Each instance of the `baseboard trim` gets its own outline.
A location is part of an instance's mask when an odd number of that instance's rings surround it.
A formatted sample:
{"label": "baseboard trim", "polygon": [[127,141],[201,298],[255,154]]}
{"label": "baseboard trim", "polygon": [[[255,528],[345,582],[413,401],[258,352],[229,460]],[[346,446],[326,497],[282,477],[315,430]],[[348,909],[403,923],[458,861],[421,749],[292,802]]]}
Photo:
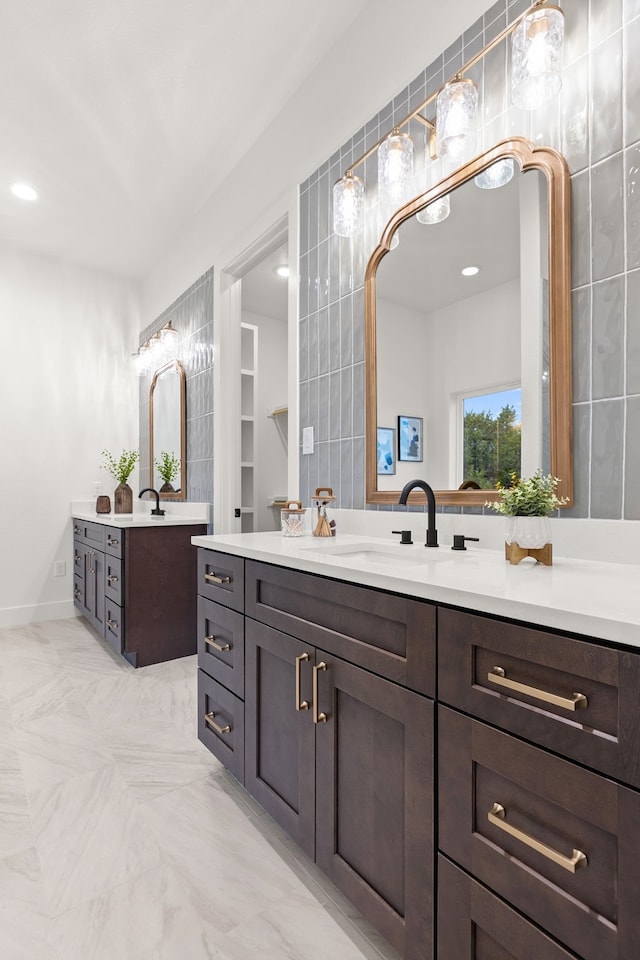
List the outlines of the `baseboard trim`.
{"label": "baseboard trim", "polygon": [[31,623],[70,618],[80,616],[71,600],[60,601],[16,607],[0,608],[0,628],[19,626]]}

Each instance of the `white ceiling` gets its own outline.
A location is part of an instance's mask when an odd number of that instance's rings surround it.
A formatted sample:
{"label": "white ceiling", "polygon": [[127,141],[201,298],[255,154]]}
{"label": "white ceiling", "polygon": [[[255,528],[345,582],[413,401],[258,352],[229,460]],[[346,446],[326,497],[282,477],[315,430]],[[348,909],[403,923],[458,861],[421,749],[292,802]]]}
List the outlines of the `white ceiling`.
{"label": "white ceiling", "polygon": [[[366,1],[315,0],[113,0],[30,0],[3,4],[0,46],[2,77],[0,89],[0,241],[127,275],[144,275],[174,233],[194,215],[362,9]],[[7,188],[15,181],[30,182],[41,197],[34,205],[15,199]]]}

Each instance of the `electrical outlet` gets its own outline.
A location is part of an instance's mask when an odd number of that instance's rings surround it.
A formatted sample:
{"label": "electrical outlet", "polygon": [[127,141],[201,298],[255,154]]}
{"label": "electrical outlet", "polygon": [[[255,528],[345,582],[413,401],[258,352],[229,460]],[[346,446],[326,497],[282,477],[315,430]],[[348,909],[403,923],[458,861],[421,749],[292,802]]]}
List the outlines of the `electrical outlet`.
{"label": "electrical outlet", "polygon": [[54,577],[62,577],[66,575],[66,561],[62,560],[54,561]]}

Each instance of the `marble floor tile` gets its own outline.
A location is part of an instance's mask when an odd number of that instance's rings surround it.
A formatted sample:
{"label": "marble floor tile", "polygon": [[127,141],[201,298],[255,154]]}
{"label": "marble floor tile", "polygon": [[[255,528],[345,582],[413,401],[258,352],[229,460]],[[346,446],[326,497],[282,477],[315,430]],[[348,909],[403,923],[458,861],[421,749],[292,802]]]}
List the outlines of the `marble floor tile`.
{"label": "marble floor tile", "polygon": [[17,727],[15,734],[15,744],[18,752],[27,793],[32,793],[40,789],[53,786],[79,774],[113,764],[114,760],[110,750],[100,742],[95,728],[78,698],[75,694],[68,699],[64,707],[49,717],[36,719]]}
{"label": "marble floor tile", "polygon": [[[0,860],[0,955],[7,960],[33,960],[37,958],[50,958],[56,960],[58,955],[50,940],[51,926],[45,907],[44,892],[40,868],[35,848],[31,848]],[[63,953],[61,960],[65,960]]]}
{"label": "marble floor tile", "polygon": [[194,736],[190,736],[168,719],[158,717],[150,720],[131,720],[126,723],[107,728],[103,733],[106,742],[124,779],[131,789],[134,796],[141,800],[148,800],[205,777],[220,765],[211,754]]}
{"label": "marble floor tile", "polygon": [[74,690],[67,676],[63,665],[55,665],[48,662],[12,657],[5,659],[3,670],[3,686],[4,694],[9,703],[13,722],[19,724],[42,718],[47,718],[59,710],[67,708],[69,699],[74,696]]}
{"label": "marble floor tile", "polygon": [[115,765],[77,776],[35,793],[30,798],[36,849],[41,863],[48,906],[51,915],[56,915],[103,894],[117,885],[131,880],[150,869],[160,867],[160,851],[152,832],[140,815],[137,805]]}
{"label": "marble floor tile", "polygon": [[150,695],[160,712],[192,737],[197,737],[197,668],[196,657],[188,658],[189,663],[185,665],[183,661],[174,661],[180,665],[165,676],[160,672],[146,673],[154,667],[146,668],[143,680],[145,691]]}
{"label": "marble floor tile", "polygon": [[33,846],[34,840],[32,824],[24,781],[17,751],[6,743],[0,743],[0,859]]}
{"label": "marble floor tile", "polygon": [[9,657],[23,657],[47,662],[60,663],[60,658],[56,649],[42,633],[37,629],[37,625],[27,625],[20,627],[0,629],[0,663]]}
{"label": "marble floor tile", "polygon": [[152,691],[145,686],[140,676],[140,672],[132,668],[125,672],[104,676],[97,673],[78,671],[73,667],[68,670],[68,678],[96,727],[100,731],[138,720],[152,719],[158,715],[158,708],[153,698]]}
{"label": "marble floor tile", "polygon": [[204,928],[172,869],[165,866],[157,870],[150,871],[104,895],[67,912],[53,920],[54,935],[59,955],[67,960],[169,960],[223,960],[208,930]]}
{"label": "marble floor tile", "polygon": [[342,960],[381,960],[381,955],[371,943],[355,929],[335,907],[319,904],[307,889],[300,887],[227,935],[220,945],[226,960],[248,960],[253,957],[259,957],[263,960],[323,960],[330,957]]}
{"label": "marble floor tile", "polygon": [[231,795],[223,790],[214,776],[175,791],[143,805],[141,811],[154,830],[165,857],[180,877],[200,915],[215,930],[226,932],[300,886],[300,877],[290,865],[285,854],[279,856],[256,828],[247,809],[242,809]]}

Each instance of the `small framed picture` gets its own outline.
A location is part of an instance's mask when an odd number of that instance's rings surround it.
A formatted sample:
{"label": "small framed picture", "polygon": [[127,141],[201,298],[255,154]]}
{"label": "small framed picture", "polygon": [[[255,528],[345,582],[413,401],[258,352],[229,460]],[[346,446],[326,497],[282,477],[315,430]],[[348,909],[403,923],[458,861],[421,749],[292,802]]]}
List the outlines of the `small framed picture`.
{"label": "small framed picture", "polygon": [[402,461],[422,462],[423,458],[423,419],[419,417],[415,417],[399,415],[398,420],[398,459]]}
{"label": "small framed picture", "polygon": [[396,471],[396,428],[377,427],[377,471],[378,475],[395,475]]}

